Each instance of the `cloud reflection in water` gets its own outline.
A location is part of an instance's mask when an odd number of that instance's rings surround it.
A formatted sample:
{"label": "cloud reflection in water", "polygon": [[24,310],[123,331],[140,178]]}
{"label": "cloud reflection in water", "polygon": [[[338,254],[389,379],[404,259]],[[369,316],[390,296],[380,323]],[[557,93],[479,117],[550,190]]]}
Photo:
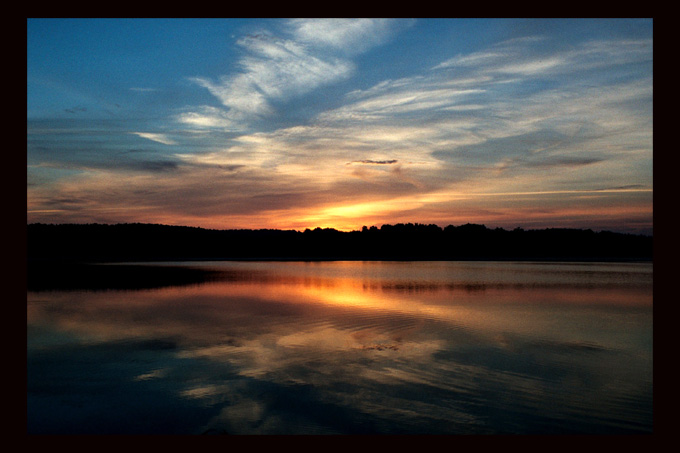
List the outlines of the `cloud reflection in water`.
{"label": "cloud reflection in water", "polygon": [[[63,389],[50,388],[45,379],[57,371],[47,364],[48,358],[68,350],[77,355],[88,345],[118,351],[91,357],[101,367],[111,366],[112,355],[130,367],[129,376],[122,372],[99,378],[120,384],[153,386],[163,401],[175,401],[206,413],[201,424],[181,428],[184,432],[275,433],[451,433],[622,432],[651,430],[651,265],[566,267],[558,265],[444,263],[200,263],[229,271],[205,284],[130,291],[59,291],[28,294],[29,416],[33,410],[31,395],[38,384],[69,399],[83,392],[84,381],[63,375]],[[71,371],[76,376],[79,371],[75,362]]]}

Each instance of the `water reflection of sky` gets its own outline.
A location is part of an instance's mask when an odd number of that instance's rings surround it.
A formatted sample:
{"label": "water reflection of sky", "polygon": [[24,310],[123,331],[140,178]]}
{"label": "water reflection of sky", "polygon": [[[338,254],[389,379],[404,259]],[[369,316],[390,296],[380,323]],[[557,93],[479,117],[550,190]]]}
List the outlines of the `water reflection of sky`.
{"label": "water reflection of sky", "polygon": [[[114,418],[121,432],[133,429],[121,422],[123,414],[143,406],[150,421],[134,429],[145,431],[265,433],[334,432],[391,432],[422,433],[635,431],[651,429],[652,333],[651,265],[599,265],[595,266],[516,264],[518,276],[513,280],[511,267],[488,264],[394,263],[208,263],[230,271],[209,283],[140,291],[81,291],[28,293],[29,428],[54,426],[48,412],[38,413],[56,399],[71,402],[70,414],[95,430]],[[128,406],[111,410],[106,391],[93,400],[86,395],[100,387],[119,389]],[[165,405],[178,405],[177,417],[159,412]],[[185,426],[179,420],[184,412],[195,414]],[[61,427],[69,424],[55,411]],[[147,397],[137,399],[143,388]]]}

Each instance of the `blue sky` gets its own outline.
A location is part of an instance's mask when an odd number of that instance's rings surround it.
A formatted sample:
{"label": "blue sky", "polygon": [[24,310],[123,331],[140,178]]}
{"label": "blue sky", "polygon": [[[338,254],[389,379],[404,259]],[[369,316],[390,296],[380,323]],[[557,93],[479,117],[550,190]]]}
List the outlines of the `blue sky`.
{"label": "blue sky", "polygon": [[80,223],[148,222],[219,228],[262,228],[301,229],[319,226],[349,230],[388,223],[411,222],[459,225],[468,222],[506,228],[572,227],[651,233],[653,173],[653,23],[651,19],[320,19],[27,19],[27,216],[29,222]]}

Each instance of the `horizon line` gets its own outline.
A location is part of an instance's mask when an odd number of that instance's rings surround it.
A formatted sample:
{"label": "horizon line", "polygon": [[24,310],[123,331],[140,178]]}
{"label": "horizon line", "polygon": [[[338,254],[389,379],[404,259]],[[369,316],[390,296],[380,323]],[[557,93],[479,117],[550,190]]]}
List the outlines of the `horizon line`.
{"label": "horizon line", "polygon": [[275,231],[288,232],[292,231],[302,233],[306,231],[325,230],[330,230],[342,233],[362,232],[364,228],[369,229],[374,228],[378,230],[385,226],[413,225],[414,226],[435,226],[443,231],[448,227],[452,227],[456,228],[468,225],[483,227],[488,230],[502,230],[511,232],[516,230],[527,231],[560,230],[591,231],[596,233],[603,232],[626,235],[653,237],[653,234],[626,232],[621,232],[604,229],[597,229],[580,227],[563,227],[557,226],[538,228],[525,228],[518,226],[513,228],[491,227],[481,223],[473,223],[469,222],[457,225],[449,224],[444,226],[434,223],[406,222],[400,222],[392,224],[386,223],[379,226],[375,225],[368,226],[364,224],[361,228],[349,230],[342,230],[331,227],[308,227],[303,230],[274,228],[209,228],[201,226],[140,222],[128,222],[106,223],[95,222],[85,223],[70,222],[68,223],[56,223],[34,222],[26,225],[66,226],[70,225],[81,226],[99,225],[106,226],[133,225],[162,226],[168,227],[187,228],[215,231]]}

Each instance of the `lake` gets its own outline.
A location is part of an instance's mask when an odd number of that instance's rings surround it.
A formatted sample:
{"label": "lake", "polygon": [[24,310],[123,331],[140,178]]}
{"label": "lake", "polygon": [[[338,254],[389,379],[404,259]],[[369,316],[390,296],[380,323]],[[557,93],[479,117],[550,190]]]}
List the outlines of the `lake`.
{"label": "lake", "polygon": [[637,263],[328,261],[324,262],[213,262],[144,263],[139,269],[205,270],[205,278],[173,280],[144,288],[118,279],[115,285],[102,284],[70,288],[49,286],[27,292],[27,432],[33,434],[630,434],[653,432],[653,264]]}

